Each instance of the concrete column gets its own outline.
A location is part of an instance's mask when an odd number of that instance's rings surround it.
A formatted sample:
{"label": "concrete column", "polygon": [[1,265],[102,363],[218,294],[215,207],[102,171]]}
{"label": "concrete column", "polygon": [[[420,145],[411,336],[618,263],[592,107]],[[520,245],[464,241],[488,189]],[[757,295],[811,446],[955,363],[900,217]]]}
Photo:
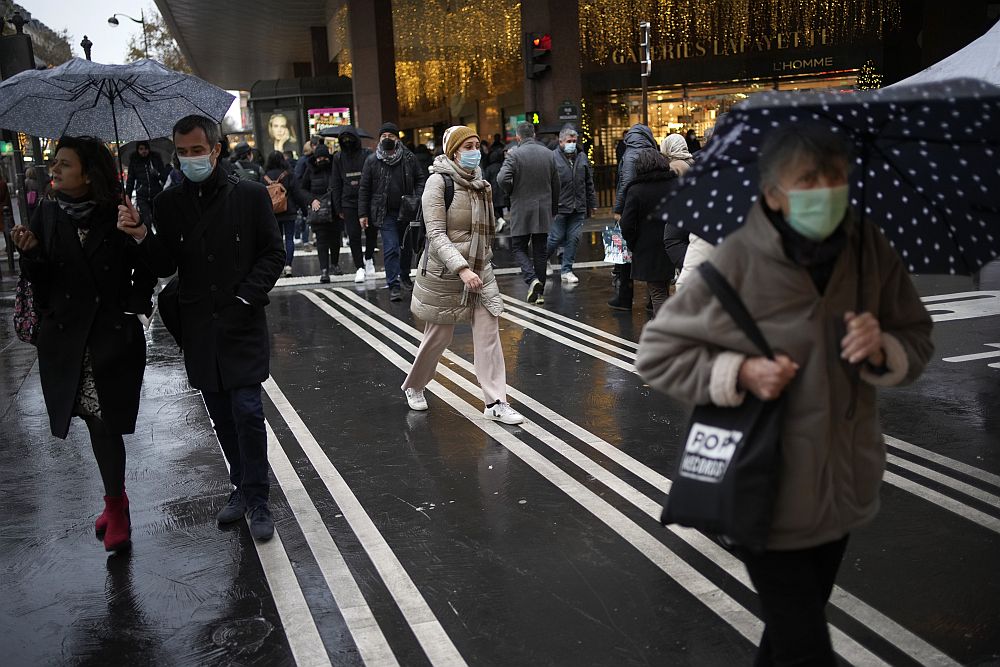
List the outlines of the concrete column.
{"label": "concrete column", "polygon": [[535,0],[521,3],[522,31],[527,32],[549,33],[552,40],[552,48],[549,59],[552,68],[538,78],[525,80],[525,110],[539,112],[543,125],[560,124],[558,117],[558,107],[565,100],[571,100],[578,105],[582,95],[582,80],[580,64],[579,11],[579,0]]}
{"label": "concrete column", "polygon": [[310,30],[312,53],[312,64],[313,76],[324,76],[331,75],[336,73],[336,67],[331,64],[329,54],[329,47],[327,37],[327,30],[325,26],[312,26]]}
{"label": "concrete column", "polygon": [[355,107],[355,124],[372,133],[377,132],[383,121],[399,122],[399,115],[396,82],[391,0],[348,0],[349,26],[351,49],[353,91]]}

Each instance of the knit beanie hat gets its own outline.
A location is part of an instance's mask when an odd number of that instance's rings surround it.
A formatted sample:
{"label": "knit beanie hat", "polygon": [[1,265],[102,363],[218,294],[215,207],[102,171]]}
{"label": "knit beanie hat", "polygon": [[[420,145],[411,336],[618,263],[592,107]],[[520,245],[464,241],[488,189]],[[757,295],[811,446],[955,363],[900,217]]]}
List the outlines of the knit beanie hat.
{"label": "knit beanie hat", "polygon": [[468,126],[458,125],[447,129],[443,135],[444,153],[447,157],[451,158],[461,145],[471,137],[479,138],[478,134]]}
{"label": "knit beanie hat", "polygon": [[379,136],[387,132],[391,133],[398,137],[400,133],[399,129],[397,125],[391,122],[384,122],[379,131]]}

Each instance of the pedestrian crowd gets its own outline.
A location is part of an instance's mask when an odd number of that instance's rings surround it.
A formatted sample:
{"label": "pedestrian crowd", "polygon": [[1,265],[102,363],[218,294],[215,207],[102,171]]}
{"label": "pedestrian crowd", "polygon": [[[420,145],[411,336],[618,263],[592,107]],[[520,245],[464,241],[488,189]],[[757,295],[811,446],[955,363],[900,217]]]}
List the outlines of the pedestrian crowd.
{"label": "pedestrian crowd", "polygon": [[[41,316],[37,341],[39,371],[52,434],[65,439],[73,416],[85,422],[104,486],[105,504],[94,530],[110,552],[131,544],[124,435],[134,433],[146,358],[143,328],[158,278],[172,278],[158,298],[163,320],[181,348],[190,386],[200,389],[227,461],[232,491],[216,516],[220,525],[247,519],[254,538],[267,541],[274,530],[269,504],[269,472],[261,386],[269,375],[268,294],[282,274],[290,277],[300,226],[314,233],[322,284],[343,273],[339,259],[345,235],[357,282],[374,279],[374,254],[380,236],[389,300],[400,302],[409,291],[411,313],[425,324],[422,342],[400,390],[412,411],[428,410],[425,390],[459,323],[471,324],[476,375],[484,398],[483,418],[515,426],[525,418],[509,404],[499,318],[505,307],[492,263],[497,232],[507,231],[529,304],[544,305],[549,260],[561,250],[560,282],[575,285],[574,263],[584,221],[598,209],[593,172],[577,130],[566,125],[552,147],[540,142],[531,122],[516,127],[516,144],[505,145],[498,134],[488,146],[473,128],[457,125],[444,132],[437,156],[426,145],[410,150],[391,121],[380,127],[374,150],[363,147],[358,129],[346,128],[332,151],[322,137],[307,138],[297,161],[298,140],[276,114],[268,128],[273,150],[262,165],[248,143],[238,143],[228,161],[217,123],[201,115],[182,118],[172,130],[176,159],[167,165],[147,142],[137,145],[122,193],[109,149],[96,140],[64,137],[56,147],[50,190],[36,170],[27,179],[31,222],[12,231]],[[649,127],[637,123],[623,134],[613,214],[633,259],[615,267],[611,308],[631,310],[636,282],[645,283],[653,316],[641,336],[635,367],[650,386],[688,404],[730,407],[782,398],[780,478],[764,549],[735,547],[761,599],[765,627],[757,663],[834,665],[824,610],[851,532],[875,516],[885,455],[878,424],[876,388],[910,382],[920,374],[931,354],[930,320],[900,259],[881,233],[847,205],[851,147],[831,131],[806,125],[774,130],[759,151],[760,195],[741,228],[716,248],[668,223],[657,213],[662,197],[686,177],[702,150],[694,133],[669,135],[658,143]],[[722,301],[712,271],[726,281],[776,353],[761,354]]]}

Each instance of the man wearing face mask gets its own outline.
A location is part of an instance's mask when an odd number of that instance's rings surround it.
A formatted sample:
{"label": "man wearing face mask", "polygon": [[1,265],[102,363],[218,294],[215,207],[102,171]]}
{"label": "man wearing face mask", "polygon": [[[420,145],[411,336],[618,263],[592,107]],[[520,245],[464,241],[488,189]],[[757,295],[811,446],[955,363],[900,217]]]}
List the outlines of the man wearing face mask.
{"label": "man wearing face mask", "polygon": [[765,551],[738,550],[761,601],[766,623],[755,664],[836,665],[824,611],[851,533],[873,520],[879,508],[879,488],[887,456],[877,409],[877,388],[911,383],[921,374],[933,351],[930,318],[902,262],[878,228],[849,208],[848,176],[852,162],[849,144],[825,127],[794,124],[774,131],[760,147],[760,196],[747,215],[744,225],[713,250],[708,259],[734,288],[776,354],[774,361],[762,356],[716,298],[700,271],[693,273],[687,286],[667,301],[643,331],[635,365],[642,378],[653,387],[683,401],[727,407],[742,405],[747,392],[766,402],[785,394],[780,435],[781,453],[776,496]]}
{"label": "man wearing face mask", "polygon": [[358,203],[359,218],[362,229],[372,225],[381,230],[383,249],[383,259],[391,301],[402,300],[401,287],[412,291],[413,284],[409,277],[412,262],[413,250],[409,243],[403,244],[406,227],[397,223],[403,195],[421,195],[428,174],[420,169],[416,158],[399,139],[399,129],[394,123],[386,122],[380,130],[379,142],[376,152],[365,160],[360,183]]}
{"label": "man wearing face mask", "polygon": [[598,204],[593,179],[592,169],[585,153],[578,149],[578,133],[572,125],[565,125],[559,133],[559,146],[553,150],[553,157],[560,180],[558,212],[549,231],[546,254],[550,259],[560,246],[564,246],[561,271],[561,282],[572,284],[580,282],[572,270],[576,252],[585,218],[591,217]]}
{"label": "man wearing face mask", "polygon": [[[358,198],[363,167],[366,160],[372,151],[362,148],[360,139],[355,132],[346,131],[339,135],[338,140],[341,150],[334,154],[332,161],[333,166],[331,178],[331,202],[334,213],[345,225],[356,271],[355,283],[363,283],[367,278],[374,279],[374,251],[377,244],[378,231],[372,224],[362,230],[358,213]],[[364,235],[364,252],[362,255],[362,231]]]}
{"label": "man wearing face mask", "polygon": [[273,522],[268,505],[269,485],[266,436],[260,385],[269,375],[269,338],[265,312],[270,289],[274,286],[285,262],[285,251],[266,187],[228,174],[219,163],[219,125],[207,117],[194,115],[179,120],[173,129],[173,138],[184,179],[181,185],[164,191],[152,202],[156,234],[147,234],[146,222],[130,204],[119,207],[118,227],[136,240],[156,275],[166,277],[177,271],[180,336],[189,383],[202,393],[220,443],[230,467],[230,480],[235,487],[216,519],[221,525],[235,522],[247,516],[254,539],[267,540],[273,535]]}

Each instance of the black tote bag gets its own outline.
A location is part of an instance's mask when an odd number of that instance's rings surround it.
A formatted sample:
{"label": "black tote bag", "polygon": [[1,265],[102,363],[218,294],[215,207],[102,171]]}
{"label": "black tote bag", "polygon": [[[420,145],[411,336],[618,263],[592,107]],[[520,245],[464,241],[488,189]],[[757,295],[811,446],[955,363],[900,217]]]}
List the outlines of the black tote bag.
{"label": "black tote bag", "polygon": [[[694,528],[711,535],[727,546],[739,546],[755,552],[764,550],[769,532],[778,485],[781,460],[780,439],[784,415],[785,395],[771,401],[762,401],[748,392],[743,403],[738,407],[698,406],[693,411],[677,470],[661,516],[662,525],[677,524]],[[736,292],[714,266],[707,261],[699,266],[700,273],[729,314],[764,356],[774,359],[773,352]]]}

